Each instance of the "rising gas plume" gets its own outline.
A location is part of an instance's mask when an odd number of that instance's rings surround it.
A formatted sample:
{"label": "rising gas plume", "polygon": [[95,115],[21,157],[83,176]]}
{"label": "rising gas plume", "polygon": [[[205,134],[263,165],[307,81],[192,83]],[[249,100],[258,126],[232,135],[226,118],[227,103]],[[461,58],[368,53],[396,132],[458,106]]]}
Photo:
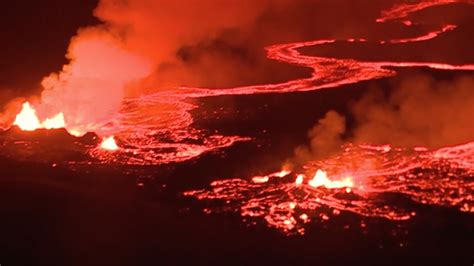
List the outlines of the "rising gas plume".
{"label": "rising gas plume", "polygon": [[44,79],[42,83],[44,88],[38,108],[38,113],[48,116],[61,112],[65,115],[66,129],[84,134],[89,131],[99,132],[111,125],[106,123],[112,123],[120,109],[123,101],[125,88],[130,82],[145,77],[149,74],[151,66],[147,60],[126,49],[121,43],[119,38],[100,28],[90,28],[79,31],[78,35],[72,39],[67,56],[70,61],[59,73],[54,73]]}
{"label": "rising gas plume", "polygon": [[360,143],[387,144],[404,147],[426,146],[432,148],[437,148],[465,143],[474,140],[474,127],[471,122],[470,114],[474,114],[474,79],[470,76],[459,78],[453,81],[437,81],[427,76],[421,75],[403,79],[396,85],[397,89],[387,97],[380,93],[380,90],[375,90],[353,105],[352,111],[357,123],[354,133],[354,141]]}
{"label": "rising gas plume", "polygon": [[324,118],[320,119],[308,133],[310,145],[297,148],[295,152],[297,161],[300,157],[316,159],[339,152],[342,144],[348,142],[362,144],[392,145],[397,147],[412,148],[419,146],[437,148],[466,143],[474,139],[474,127],[471,122],[470,114],[474,113],[474,79],[469,76],[462,77],[452,81],[437,81],[426,75],[419,75],[405,76],[398,78],[396,83],[392,84],[395,88],[387,90],[383,88],[373,88],[360,99],[351,103],[349,117],[355,121],[349,130],[346,126],[346,118],[335,111],[329,111]]}
{"label": "rising gas plume", "polygon": [[324,118],[320,119],[314,127],[308,132],[308,136],[310,139],[310,143],[309,147],[304,146],[298,147],[295,151],[297,160],[301,160],[306,161],[310,159],[314,159],[326,157],[339,150],[344,141],[342,136],[345,132],[346,128],[346,122],[343,116],[334,111],[329,111]]}

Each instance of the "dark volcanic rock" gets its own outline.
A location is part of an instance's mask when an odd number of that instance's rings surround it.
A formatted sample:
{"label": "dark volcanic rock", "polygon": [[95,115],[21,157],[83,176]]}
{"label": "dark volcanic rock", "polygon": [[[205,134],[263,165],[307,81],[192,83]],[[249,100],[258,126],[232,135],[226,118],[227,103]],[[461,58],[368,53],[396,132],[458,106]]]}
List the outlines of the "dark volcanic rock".
{"label": "dark volcanic rock", "polygon": [[88,133],[81,137],[76,137],[71,135],[64,129],[50,129],[52,130],[41,129],[33,131],[25,131],[21,130],[17,127],[13,127],[0,133],[0,156],[20,160],[43,162],[54,162],[83,161],[89,159],[88,150],[97,146],[99,141],[98,135],[92,133]]}

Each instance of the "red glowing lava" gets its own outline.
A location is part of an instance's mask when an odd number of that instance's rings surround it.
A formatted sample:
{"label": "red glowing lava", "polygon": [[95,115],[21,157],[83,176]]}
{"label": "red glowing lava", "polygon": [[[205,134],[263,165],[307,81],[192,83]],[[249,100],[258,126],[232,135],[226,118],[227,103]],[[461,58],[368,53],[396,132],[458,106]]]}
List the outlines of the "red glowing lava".
{"label": "red glowing lava", "polygon": [[[314,69],[311,77],[275,84],[219,89],[195,88],[188,87],[172,88],[149,95],[126,99],[121,102],[121,109],[119,114],[109,113],[120,105],[119,99],[114,99],[113,106],[108,106],[103,117],[89,117],[95,111],[93,107],[87,109],[90,114],[77,113],[78,108],[65,102],[58,105],[67,108],[67,112],[56,113],[54,120],[38,121],[33,120],[25,129],[42,128],[56,128],[49,122],[73,121],[73,125],[65,124],[68,131],[74,135],[82,135],[92,130],[102,136],[117,136],[126,148],[114,154],[91,150],[89,155],[106,163],[112,162],[121,164],[152,165],[184,161],[197,157],[204,153],[229,146],[238,141],[246,141],[250,138],[235,136],[225,136],[193,128],[193,118],[189,112],[198,106],[185,101],[190,98],[196,98],[225,95],[238,95],[268,93],[284,93],[300,91],[309,91],[333,87],[386,77],[396,74],[392,67],[424,67],[447,70],[474,70],[474,64],[456,65],[433,62],[368,62],[345,59],[302,55],[298,50],[304,47],[330,44],[341,40],[328,39],[273,45],[266,48],[268,58],[297,66]],[[77,41],[70,47],[72,54],[86,54],[84,61],[75,61],[58,76],[54,75],[44,81],[48,88],[43,95],[44,100],[56,100],[55,88],[65,83],[67,92],[77,91],[76,86],[83,86],[84,75],[97,79],[96,72],[105,73],[113,78],[124,75],[123,79],[103,86],[118,88],[128,80],[140,77],[149,71],[149,65],[140,58],[112,45],[114,41],[110,38],[101,39],[93,32],[85,32],[86,37],[84,42]],[[411,4],[401,4],[382,12],[382,17],[376,21],[381,23],[392,20],[407,24],[407,15],[429,7],[459,2],[474,3],[468,0],[434,0]],[[393,40],[370,40],[359,38],[349,38],[346,42],[374,42],[380,45],[392,45],[430,40],[446,32],[455,30],[457,25],[441,25],[439,29],[414,38]],[[110,72],[105,65],[99,65],[94,70],[84,69],[80,67],[103,56],[114,58],[118,67]],[[89,103],[86,98],[77,102],[75,93],[68,93],[66,100],[76,103],[86,103],[88,107],[101,104]],[[130,73],[121,67],[129,64],[123,62],[131,62],[137,71]],[[68,80],[69,77],[79,73],[80,80]],[[97,54],[88,55],[86,51],[98,48]]]}
{"label": "red glowing lava", "polygon": [[[244,179],[231,179],[213,182],[209,190],[204,189],[186,192],[185,195],[194,197],[198,199],[225,202],[221,209],[239,211],[243,217],[264,219],[268,226],[280,229],[288,233],[304,233],[304,224],[313,219],[328,220],[332,216],[337,216],[343,211],[367,217],[380,217],[392,220],[406,220],[415,215],[414,210],[386,200],[381,196],[387,193],[397,193],[419,203],[454,207],[461,211],[474,213],[474,184],[473,143],[457,147],[457,152],[446,153],[446,148],[435,151],[424,151],[380,148],[366,145],[345,147],[341,155],[321,161],[309,161],[302,167],[307,173],[316,172],[313,178],[305,182],[305,174],[290,173],[283,177],[272,174],[248,181]],[[214,207],[213,211],[219,212],[221,207]]]}
{"label": "red glowing lava", "polygon": [[[396,45],[430,40],[450,31],[455,31],[458,26],[448,24],[416,37],[386,40],[371,40],[360,38],[350,38],[346,40],[325,39],[273,45],[266,48],[268,58],[292,65],[313,69],[313,74],[309,77],[282,83],[219,89],[183,87],[163,90],[153,94],[123,100],[116,95],[111,106],[104,106],[103,115],[97,118],[93,116],[97,102],[89,102],[90,94],[95,88],[88,82],[102,80],[96,73],[106,73],[113,79],[101,85],[120,89],[128,81],[145,75],[150,67],[141,59],[112,45],[114,41],[98,39],[93,33],[91,39],[73,46],[72,50],[87,55],[85,61],[77,61],[58,75],[54,75],[44,81],[47,89],[43,95],[44,100],[57,100],[56,88],[66,84],[67,96],[52,116],[40,119],[35,110],[29,103],[25,103],[13,123],[24,130],[47,129],[65,127],[72,135],[81,135],[88,131],[95,131],[106,137],[99,146],[89,150],[89,154],[101,162],[134,165],[155,165],[185,161],[210,151],[230,146],[236,142],[250,139],[238,136],[225,136],[192,127],[193,119],[190,113],[197,106],[186,101],[187,99],[225,95],[237,95],[310,91],[333,87],[396,75],[395,67],[425,67],[444,70],[474,70],[474,64],[457,65],[435,62],[392,62],[383,60],[372,62],[316,56],[307,56],[300,53],[299,48],[330,44],[343,41],[350,43],[375,43],[379,45]],[[262,218],[270,226],[289,232],[304,232],[304,224],[316,219],[325,221],[343,212],[352,213],[366,217],[380,217],[391,220],[408,220],[416,214],[412,209],[384,200],[383,194],[396,193],[419,203],[457,208],[462,211],[474,213],[474,142],[465,144],[431,151],[423,147],[407,150],[389,146],[355,145],[347,144],[338,156],[318,161],[307,161],[301,168],[281,171],[247,179],[237,178],[212,182],[211,188],[186,192],[185,195],[199,199],[225,202],[223,209],[239,212],[244,217]],[[398,21],[408,27],[414,27],[420,24],[407,18],[412,13],[434,6],[456,3],[474,4],[473,0],[433,0],[416,3],[401,4],[383,12],[377,22]],[[114,58],[118,67],[110,72],[107,65],[99,65],[93,69],[79,67],[92,65],[104,54]],[[77,87],[87,87],[82,99],[77,100]],[[86,104],[89,113],[83,114],[76,104]],[[98,47],[100,52],[89,55],[90,47]],[[70,82],[69,77],[77,74],[82,78]],[[122,62],[131,62],[135,71],[129,72],[129,65]],[[119,114],[111,112],[120,106]],[[120,139],[120,147],[116,144],[115,139]],[[67,124],[73,120],[73,127]]]}
{"label": "red glowing lava", "polygon": [[[340,180],[330,180],[328,177],[326,172],[320,169],[318,169],[312,179],[308,181],[308,185],[314,187],[320,187],[322,186],[329,189],[336,188],[350,188],[354,186],[354,184],[351,177],[346,177]],[[300,183],[300,182],[297,177],[297,183]]]}
{"label": "red glowing lava", "polygon": [[21,129],[27,131],[33,131],[42,128],[48,129],[65,128],[65,123],[63,113],[59,113],[55,116],[51,118],[47,118],[41,122],[36,113],[36,111],[27,101],[22,105],[22,109],[16,117],[12,124],[17,126]]}
{"label": "red glowing lava", "polygon": [[[209,189],[190,191],[184,194],[202,200],[209,200],[215,202],[222,202],[224,206],[207,209],[207,213],[229,210],[239,212],[244,218],[262,218],[268,226],[276,228],[288,233],[304,233],[304,224],[315,219],[326,221],[332,216],[337,216],[343,211],[367,217],[380,217],[392,220],[407,220],[416,215],[414,211],[404,206],[385,200],[383,195],[393,193],[397,194],[419,203],[457,208],[461,211],[474,213],[474,142],[430,151],[424,147],[419,147],[409,150],[388,146],[361,145],[357,146],[348,144],[342,148],[340,155],[318,161],[308,161],[299,169],[295,169],[280,176],[274,173],[269,175],[253,177],[249,180],[237,178],[225,180],[214,181]],[[474,70],[474,64],[458,65],[430,62],[365,62],[348,59],[303,56],[297,50],[303,47],[334,43],[337,40],[317,40],[315,41],[276,45],[267,48],[269,58],[300,66],[314,68],[313,77],[280,84],[243,87],[217,91],[203,90],[194,90],[195,97],[204,94],[210,95],[305,91],[332,87],[389,76],[395,74],[387,67],[425,67],[448,70]],[[376,20],[381,23],[391,20],[398,20],[408,26],[414,25],[412,21],[403,20],[410,14],[429,7],[462,2],[474,5],[474,1],[435,0],[418,3],[396,5],[391,9],[382,12],[382,17]],[[440,29],[415,38],[392,40],[376,40],[381,45],[417,42],[430,40],[446,32],[456,30],[456,25],[443,25]],[[356,42],[356,37],[348,40],[348,42]]]}
{"label": "red glowing lava", "polygon": [[[156,164],[181,161],[193,158],[205,152],[231,145],[235,142],[248,139],[235,136],[228,137],[217,135],[213,136],[201,130],[192,129],[193,118],[188,112],[197,107],[184,101],[188,98],[195,98],[225,95],[240,95],[266,93],[284,93],[300,91],[308,91],[334,87],[394,75],[396,71],[387,69],[391,67],[427,67],[435,69],[452,70],[474,70],[474,64],[459,65],[431,62],[365,62],[348,59],[342,59],[301,55],[298,49],[309,46],[314,46],[335,43],[335,39],[330,39],[275,45],[267,47],[268,58],[295,65],[314,69],[312,77],[276,84],[250,86],[222,89],[214,89],[183,87],[159,92],[154,94],[126,100],[123,109],[122,131],[117,134],[131,147],[129,156],[122,157],[121,163],[144,164]],[[443,25],[441,29],[416,38],[387,41],[392,44],[423,41],[434,38],[443,33],[455,29],[455,25]],[[394,11],[390,13],[391,19],[403,19],[407,13],[418,11],[421,7],[410,5],[395,17]],[[200,144],[186,144],[187,139],[199,140]],[[423,5],[425,8],[439,3],[434,1],[432,5]],[[150,113],[156,113],[154,117],[150,119]],[[384,42],[377,39],[377,43]]]}
{"label": "red glowing lava", "polygon": [[105,149],[103,150],[115,151],[119,149],[119,146],[117,145],[115,140],[113,136],[111,136],[103,139],[100,145],[100,148]]}
{"label": "red glowing lava", "polygon": [[[29,102],[25,102],[22,106],[22,108],[15,118],[13,125],[18,126],[21,130],[28,131],[34,131],[38,129],[54,129],[65,128],[67,129],[63,113],[59,113],[53,117],[47,118],[42,121],[37,117],[36,111],[30,104]],[[104,140],[100,143],[100,148],[105,150],[114,151],[120,149],[117,145],[113,136],[102,139]],[[74,136],[79,136],[84,135],[69,129],[68,133]]]}

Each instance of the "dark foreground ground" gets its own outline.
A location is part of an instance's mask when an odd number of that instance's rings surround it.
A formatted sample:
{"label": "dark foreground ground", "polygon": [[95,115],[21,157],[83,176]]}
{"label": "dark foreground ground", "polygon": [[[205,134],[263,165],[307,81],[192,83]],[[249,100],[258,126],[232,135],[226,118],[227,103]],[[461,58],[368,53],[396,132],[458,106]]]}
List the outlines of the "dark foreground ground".
{"label": "dark foreground ground", "polygon": [[[201,102],[202,108],[195,110],[194,115],[198,118],[197,127],[216,129],[225,134],[235,134],[257,137],[255,141],[237,144],[221,152],[206,155],[193,161],[175,165],[134,169],[118,166],[92,166],[73,170],[69,167],[4,158],[0,162],[0,265],[7,265],[457,265],[472,265],[474,261],[474,215],[440,207],[416,206],[418,216],[401,225],[382,220],[367,221],[369,226],[365,229],[356,226],[347,230],[338,221],[308,226],[305,236],[288,236],[276,230],[265,227],[262,222],[253,227],[243,223],[238,215],[233,213],[208,215],[202,212],[201,203],[180,196],[183,191],[204,187],[217,178],[244,177],[278,168],[283,160],[292,154],[293,148],[306,142],[306,131],[331,107],[344,112],[348,102],[373,84],[382,87],[388,84],[389,78],[384,80],[317,92],[205,99]],[[208,118],[202,110],[221,109],[223,114],[230,114],[235,110],[241,110],[239,117],[223,116],[218,120]],[[152,178],[143,180],[145,187],[137,187],[137,178],[144,175]],[[434,73],[442,79],[452,79],[454,74]],[[355,219],[351,214],[340,219]],[[298,108],[297,116],[292,110]]]}

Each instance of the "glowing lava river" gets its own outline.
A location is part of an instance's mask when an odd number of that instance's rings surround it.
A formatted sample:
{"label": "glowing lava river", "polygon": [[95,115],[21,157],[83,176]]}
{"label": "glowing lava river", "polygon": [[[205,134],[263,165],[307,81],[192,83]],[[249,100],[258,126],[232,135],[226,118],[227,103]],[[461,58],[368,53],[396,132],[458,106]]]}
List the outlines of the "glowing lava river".
{"label": "glowing lava river", "polygon": [[[391,220],[407,220],[416,215],[415,211],[402,204],[397,204],[385,199],[387,195],[397,194],[414,202],[455,208],[460,211],[474,213],[474,142],[433,150],[422,147],[404,149],[387,145],[382,146],[345,144],[338,155],[322,160],[307,161],[297,169],[279,169],[267,175],[214,181],[209,188],[185,192],[185,196],[219,203],[205,210],[210,213],[225,210],[237,212],[246,219],[263,219],[267,225],[289,233],[304,233],[304,224],[314,220],[326,220],[343,212],[349,212],[365,217],[379,217]],[[306,56],[300,53],[301,48],[338,43],[374,43],[385,46],[428,41],[448,32],[456,30],[456,25],[441,25],[438,29],[417,37],[392,40],[375,40],[357,39],[341,40],[329,39],[274,45],[266,48],[268,58],[300,67],[311,68],[314,73],[309,77],[277,84],[218,89],[184,87],[162,90],[156,93],[125,100],[119,117],[115,117],[113,127],[104,127],[95,132],[104,139],[102,143],[87,149],[88,155],[99,163],[142,166],[149,165],[160,165],[186,161],[211,151],[231,146],[236,142],[252,140],[244,136],[226,136],[193,127],[193,118],[189,112],[198,107],[188,99],[229,95],[241,95],[271,93],[286,93],[319,90],[396,75],[394,68],[423,67],[448,71],[453,70],[473,71],[474,64],[455,65],[435,62],[416,62],[364,61],[313,56]],[[14,124],[25,130],[60,128],[65,127],[72,135],[84,135],[68,128],[61,113],[42,122],[34,116],[34,109],[26,103]],[[439,0],[413,4],[398,5],[389,10],[384,11],[377,23],[396,22],[412,25],[405,20],[412,13],[434,6],[461,2],[473,5],[471,1]],[[82,164],[86,160],[68,163]]]}

